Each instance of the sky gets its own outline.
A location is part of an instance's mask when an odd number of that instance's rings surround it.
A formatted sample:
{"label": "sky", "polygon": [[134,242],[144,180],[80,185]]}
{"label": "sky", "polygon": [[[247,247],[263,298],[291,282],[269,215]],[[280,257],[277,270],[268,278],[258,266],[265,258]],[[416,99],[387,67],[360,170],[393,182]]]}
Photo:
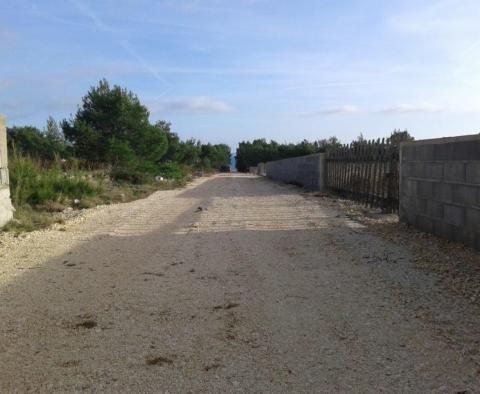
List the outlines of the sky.
{"label": "sky", "polygon": [[0,113],[6,117],[8,125],[32,125],[43,127],[49,114],[58,120],[72,117],[86,92],[102,78],[133,91],[150,110],[152,122],[160,119],[172,122],[173,128],[181,137],[235,146],[240,141],[263,137],[281,142],[296,142],[304,139],[315,140],[336,136],[347,143],[362,133],[368,139],[388,136],[395,129],[407,129],[417,139],[480,133],[480,3],[476,0],[119,0],[2,0],[0,6]]}

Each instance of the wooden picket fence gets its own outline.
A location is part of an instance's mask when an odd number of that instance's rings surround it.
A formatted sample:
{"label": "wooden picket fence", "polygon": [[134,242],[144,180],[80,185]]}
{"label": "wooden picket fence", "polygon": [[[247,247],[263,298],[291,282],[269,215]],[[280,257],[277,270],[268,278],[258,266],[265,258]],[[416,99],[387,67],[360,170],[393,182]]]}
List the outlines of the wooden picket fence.
{"label": "wooden picket fence", "polygon": [[399,202],[399,150],[398,145],[391,144],[388,140],[383,139],[375,141],[355,142],[327,154],[326,162],[326,184],[329,189],[343,196],[360,201],[371,207],[379,207],[385,212],[398,212]]}

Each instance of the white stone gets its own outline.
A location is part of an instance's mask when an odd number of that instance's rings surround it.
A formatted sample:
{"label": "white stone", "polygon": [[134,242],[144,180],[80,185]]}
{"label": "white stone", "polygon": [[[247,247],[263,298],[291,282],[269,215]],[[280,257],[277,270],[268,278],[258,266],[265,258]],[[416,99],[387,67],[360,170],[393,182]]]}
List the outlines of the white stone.
{"label": "white stone", "polygon": [[0,185],[0,227],[2,227],[10,221],[13,217],[14,208],[11,203],[10,196],[10,191],[8,185]]}

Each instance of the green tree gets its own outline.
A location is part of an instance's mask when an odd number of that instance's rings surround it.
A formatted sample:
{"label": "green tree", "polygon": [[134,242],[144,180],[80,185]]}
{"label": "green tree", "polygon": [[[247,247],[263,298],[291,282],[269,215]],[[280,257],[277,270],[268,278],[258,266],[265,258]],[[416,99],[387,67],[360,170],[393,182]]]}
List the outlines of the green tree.
{"label": "green tree", "polygon": [[61,129],[58,124],[52,116],[49,116],[46,123],[46,127],[44,128],[43,133],[51,149],[57,155],[59,155],[64,158],[70,156],[69,147],[66,141],[63,133]]}
{"label": "green tree", "polygon": [[401,142],[408,141],[414,141],[414,137],[410,135],[410,133],[406,130],[401,131],[400,129],[395,129],[391,134],[387,141],[393,144],[394,145],[399,146]]}
{"label": "green tree", "polygon": [[325,152],[327,153],[332,152],[340,148],[342,145],[338,138],[334,136],[333,136],[326,139],[318,140],[317,145],[319,152]]}
{"label": "green tree", "polygon": [[14,150],[20,154],[42,159],[47,160],[52,160],[55,154],[46,137],[39,129],[33,126],[27,126],[19,127],[15,126],[7,129],[7,138],[11,153]]}
{"label": "green tree", "polygon": [[213,168],[217,170],[221,170],[225,171],[229,167],[231,154],[230,146],[223,144],[218,144],[214,145],[210,144],[205,144],[201,146],[201,152],[202,166],[206,168]]}
{"label": "green tree", "polygon": [[[99,82],[98,86],[92,87],[82,99],[82,103],[73,118],[62,122],[62,128],[66,139],[70,142],[77,157],[91,161],[107,162],[117,165],[120,152],[127,152],[136,156],[138,160],[155,163],[160,161],[166,153],[168,148],[167,136],[163,127],[159,124],[151,125],[149,121],[149,111],[140,101],[135,94],[116,85],[111,87],[105,79]],[[132,163],[136,161],[128,159],[127,162]]]}

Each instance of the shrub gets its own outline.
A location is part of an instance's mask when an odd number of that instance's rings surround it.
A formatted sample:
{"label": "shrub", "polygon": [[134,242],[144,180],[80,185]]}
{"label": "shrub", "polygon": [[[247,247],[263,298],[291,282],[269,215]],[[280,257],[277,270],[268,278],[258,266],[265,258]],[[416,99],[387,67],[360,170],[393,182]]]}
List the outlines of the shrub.
{"label": "shrub", "polygon": [[159,175],[163,176],[164,178],[174,180],[180,182],[184,180],[186,174],[184,172],[180,166],[176,163],[170,162],[172,163],[165,163],[160,165],[159,168]]}
{"label": "shrub", "polygon": [[15,151],[9,165],[10,173],[12,201],[16,207],[27,205],[37,205],[55,201],[63,201],[67,199],[80,199],[86,196],[93,196],[98,190],[78,173],[64,173],[59,166],[55,165],[49,168],[44,168],[40,162],[36,161],[31,158],[19,155]]}
{"label": "shrub", "polygon": [[143,184],[153,181],[153,177],[147,173],[134,168],[122,167],[117,167],[111,170],[111,178],[116,181],[120,181],[129,182],[136,185]]}

